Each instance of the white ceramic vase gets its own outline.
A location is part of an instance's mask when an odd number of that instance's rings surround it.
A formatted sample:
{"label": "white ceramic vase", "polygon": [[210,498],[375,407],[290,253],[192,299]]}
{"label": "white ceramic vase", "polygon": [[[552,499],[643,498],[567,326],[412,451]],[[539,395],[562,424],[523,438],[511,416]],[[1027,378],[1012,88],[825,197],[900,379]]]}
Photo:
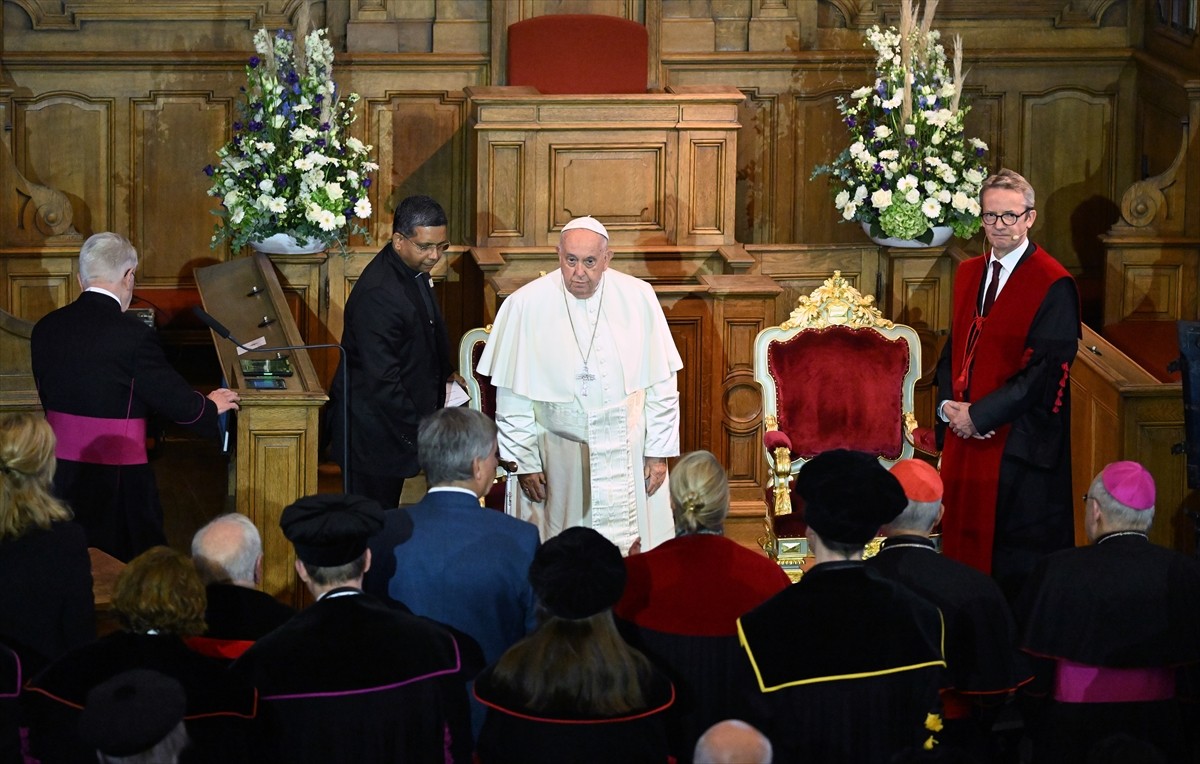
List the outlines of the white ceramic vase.
{"label": "white ceramic vase", "polygon": [[871,232],[871,225],[863,221],[862,226],[864,231],[871,240],[881,246],[901,248],[924,248],[939,247],[945,244],[951,237],[953,229],[949,226],[933,226],[933,240],[927,244],[916,240],[887,237],[882,238],[873,236]]}
{"label": "white ceramic vase", "polygon": [[328,246],[327,242],[310,239],[302,245],[290,233],[278,233],[264,239],[250,242],[250,246],[257,251],[269,254],[295,255],[302,254],[313,254],[324,251]]}

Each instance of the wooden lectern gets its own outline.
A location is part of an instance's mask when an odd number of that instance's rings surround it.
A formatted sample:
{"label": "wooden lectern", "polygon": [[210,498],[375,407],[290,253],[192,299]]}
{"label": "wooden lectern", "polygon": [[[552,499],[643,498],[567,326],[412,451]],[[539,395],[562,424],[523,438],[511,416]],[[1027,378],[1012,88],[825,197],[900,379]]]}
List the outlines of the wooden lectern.
{"label": "wooden lectern", "polygon": [[195,270],[195,277],[204,309],[229,330],[230,340],[213,334],[215,346],[228,386],[242,396],[236,423],[234,488],[237,510],[251,518],[262,534],[264,562],[263,589],[284,602],[300,607],[303,593],[294,569],[295,552],[278,525],[282,509],[300,497],[317,493],[318,423],[321,406],[328,400],[306,350],[300,349],[265,352],[244,352],[231,339],[250,347],[276,347],[302,345],[302,341],[271,261],[260,252],[254,256]]}

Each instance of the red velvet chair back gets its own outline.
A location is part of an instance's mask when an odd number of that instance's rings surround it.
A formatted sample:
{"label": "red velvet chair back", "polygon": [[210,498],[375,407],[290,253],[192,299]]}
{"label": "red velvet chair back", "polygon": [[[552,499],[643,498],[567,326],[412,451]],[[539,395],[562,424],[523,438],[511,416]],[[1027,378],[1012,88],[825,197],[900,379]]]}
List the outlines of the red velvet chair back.
{"label": "red velvet chair back", "polygon": [[892,461],[901,458],[905,443],[903,428],[903,388],[910,366],[909,344],[904,338],[889,339],[873,329],[842,326],[829,327],[799,332],[789,340],[771,343],[767,350],[768,372],[775,381],[778,428],[789,436],[794,455],[806,460],[824,451],[841,448],[867,452]]}
{"label": "red velvet chair back", "polygon": [[553,14],[531,18],[511,25],[508,29],[507,81],[509,85],[531,86],[544,94],[598,94],[643,93],[647,90],[648,35],[645,27],[637,22],[606,15]]}

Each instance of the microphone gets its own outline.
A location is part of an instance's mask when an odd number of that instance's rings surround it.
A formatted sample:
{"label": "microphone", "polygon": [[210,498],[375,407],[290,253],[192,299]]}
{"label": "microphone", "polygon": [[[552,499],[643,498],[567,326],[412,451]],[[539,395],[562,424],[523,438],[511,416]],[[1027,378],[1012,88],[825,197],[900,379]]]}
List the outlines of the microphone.
{"label": "microphone", "polygon": [[241,343],[231,336],[231,331],[218,321],[210,314],[198,306],[193,306],[193,313],[205,324],[223,339],[229,340],[239,347],[242,347]]}
{"label": "microphone", "polygon": [[1011,236],[1011,238],[1015,243],[1015,241],[1019,241],[1022,237],[1019,235],[1015,234]]}
{"label": "microphone", "polygon": [[350,494],[350,479],[348,398],[350,394],[348,364],[344,347],[338,343],[305,344],[250,348],[239,342],[223,324],[199,306],[193,306],[193,312],[202,322],[223,339],[248,352],[274,352],[301,349],[318,349],[335,348],[339,351],[342,388],[341,404],[343,445],[343,462],[342,471],[343,493]]}

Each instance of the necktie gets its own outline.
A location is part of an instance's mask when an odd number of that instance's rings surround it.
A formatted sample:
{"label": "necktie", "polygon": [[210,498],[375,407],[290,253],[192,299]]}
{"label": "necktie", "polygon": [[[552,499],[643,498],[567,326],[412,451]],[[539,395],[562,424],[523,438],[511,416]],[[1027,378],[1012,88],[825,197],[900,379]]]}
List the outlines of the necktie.
{"label": "necktie", "polygon": [[421,273],[417,275],[418,291],[420,292],[425,312],[428,321],[432,326],[436,314],[433,300],[431,284],[431,276],[427,273]]}
{"label": "necktie", "polygon": [[985,316],[988,314],[996,299],[1001,269],[1001,264],[998,260],[994,260],[992,264],[992,270],[991,277],[984,299],[980,315]]}

